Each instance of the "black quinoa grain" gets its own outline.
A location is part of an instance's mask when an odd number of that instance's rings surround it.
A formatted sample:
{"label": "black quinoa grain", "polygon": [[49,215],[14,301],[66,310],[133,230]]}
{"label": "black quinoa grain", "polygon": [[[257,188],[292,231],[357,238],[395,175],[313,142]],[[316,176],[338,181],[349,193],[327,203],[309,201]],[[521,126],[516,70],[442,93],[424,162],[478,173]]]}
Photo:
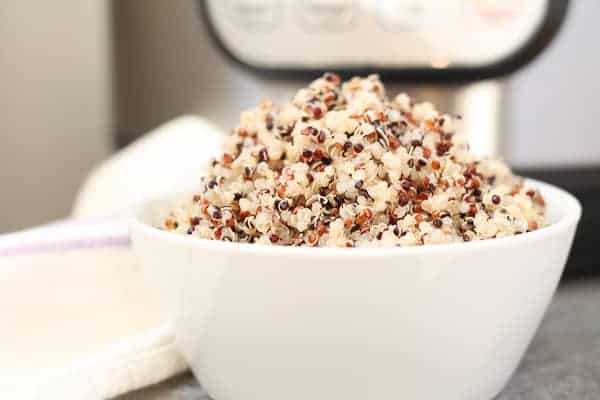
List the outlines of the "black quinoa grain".
{"label": "black quinoa grain", "polygon": [[323,77],[326,81],[330,82],[336,85],[339,85],[341,82],[341,77],[337,74],[330,72],[326,72]]}
{"label": "black quinoa grain", "polygon": [[278,207],[280,211],[284,211],[288,209],[289,208],[289,204],[288,200],[284,199],[280,201]]}
{"label": "black quinoa grain", "polygon": [[269,161],[269,157],[268,152],[266,148],[262,148],[258,153],[258,160],[262,162],[262,161],[266,162]]}
{"label": "black quinoa grain", "polygon": [[274,126],[273,121],[273,117],[270,115],[268,115],[265,119],[265,126],[268,131],[272,130]]}
{"label": "black quinoa grain", "polygon": [[451,147],[450,143],[445,142],[441,142],[436,145],[437,156],[442,156],[446,154],[450,148]]}
{"label": "black quinoa grain", "polygon": [[407,205],[409,203],[410,199],[408,195],[406,193],[402,192],[400,194],[399,192],[398,204],[403,207]]}
{"label": "black quinoa grain", "polygon": [[359,189],[358,191],[360,195],[368,199],[373,200],[373,199],[366,189]]}
{"label": "black quinoa grain", "polygon": [[319,143],[324,143],[326,139],[326,135],[325,131],[321,130],[318,135],[317,139]]}
{"label": "black quinoa grain", "polygon": [[310,126],[306,126],[301,132],[302,135],[306,136],[310,136],[316,134],[317,130],[316,128]]}

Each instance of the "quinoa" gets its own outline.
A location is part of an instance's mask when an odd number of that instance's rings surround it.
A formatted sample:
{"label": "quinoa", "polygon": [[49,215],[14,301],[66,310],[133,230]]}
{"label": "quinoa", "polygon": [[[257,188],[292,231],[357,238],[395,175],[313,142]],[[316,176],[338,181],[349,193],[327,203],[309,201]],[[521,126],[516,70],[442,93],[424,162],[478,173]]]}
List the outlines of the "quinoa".
{"label": "quinoa", "polygon": [[494,159],[479,159],[470,152],[466,136],[459,131],[460,117],[439,113],[430,102],[416,103],[404,92],[389,100],[378,76],[356,77],[343,83],[337,74],[327,73],[298,92],[288,104],[280,106],[264,100],[254,109],[242,112],[239,124],[225,140],[222,157],[212,161],[197,193],[184,204],[172,210],[164,221],[163,229],[199,238],[236,242],[299,246],[355,247],[402,246],[461,242],[504,237],[536,230],[545,225],[543,197],[535,188],[526,187],[522,179],[513,175],[505,163]]}

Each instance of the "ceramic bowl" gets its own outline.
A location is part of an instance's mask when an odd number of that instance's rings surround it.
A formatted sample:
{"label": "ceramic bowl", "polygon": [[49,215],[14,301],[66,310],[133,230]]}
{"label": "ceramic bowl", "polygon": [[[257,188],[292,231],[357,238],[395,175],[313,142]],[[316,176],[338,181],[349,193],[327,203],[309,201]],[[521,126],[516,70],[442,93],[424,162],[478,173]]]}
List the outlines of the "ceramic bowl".
{"label": "ceramic bowl", "polygon": [[548,226],[533,232],[505,238],[458,244],[376,249],[299,248],[230,243],[198,239],[156,229],[168,208],[176,203],[173,197],[145,203],[131,227],[134,249],[141,260],[148,283],[158,293],[167,316],[172,319],[179,348],[203,386],[214,400],[253,400],[490,399],[500,391],[515,370],[537,328],[552,297],[568,256],[581,210],[578,200],[563,190],[541,182],[528,181],[540,189],[547,202]]}

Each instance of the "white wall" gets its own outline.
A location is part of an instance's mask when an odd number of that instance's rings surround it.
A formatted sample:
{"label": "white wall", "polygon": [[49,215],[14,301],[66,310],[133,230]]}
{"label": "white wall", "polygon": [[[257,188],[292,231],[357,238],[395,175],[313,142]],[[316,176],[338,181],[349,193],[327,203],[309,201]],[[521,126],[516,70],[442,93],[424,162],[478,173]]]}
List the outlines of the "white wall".
{"label": "white wall", "polygon": [[80,182],[92,166],[110,152],[111,108],[109,2],[101,0],[63,0],[59,1],[3,0],[0,6],[0,233],[61,217],[68,213],[75,192]]}

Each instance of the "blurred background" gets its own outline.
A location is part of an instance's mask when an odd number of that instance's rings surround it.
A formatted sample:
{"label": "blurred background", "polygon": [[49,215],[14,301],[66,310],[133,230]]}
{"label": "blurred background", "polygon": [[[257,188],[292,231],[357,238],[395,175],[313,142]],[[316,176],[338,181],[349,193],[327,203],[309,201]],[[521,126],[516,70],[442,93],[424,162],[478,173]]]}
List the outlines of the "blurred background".
{"label": "blurred background", "polygon": [[[255,18],[274,3],[264,0],[212,1],[212,6],[191,0],[144,0],[39,2],[4,0],[0,9],[0,216],[0,234],[68,216],[77,188],[95,165],[140,135],[177,116],[190,113],[201,115],[227,130],[235,125],[241,109],[251,106],[264,97],[285,99],[317,73],[296,74],[270,74],[279,67],[276,61],[262,72],[232,61],[218,46],[220,36],[234,35],[219,20],[224,12],[231,16]],[[426,75],[402,76],[382,74],[392,93],[403,89],[419,98],[440,103],[440,108],[463,113],[469,129],[490,132],[473,138],[484,150],[503,156],[516,170],[556,182],[583,197],[587,221],[581,228],[591,233],[597,214],[592,206],[597,201],[600,178],[600,136],[597,131],[600,55],[598,47],[600,4],[597,0],[571,0],[564,20],[549,37],[546,49],[533,48],[532,61],[505,76],[475,81],[464,76],[428,80]],[[386,16],[386,23],[402,24],[402,32],[427,29],[425,1],[372,1],[371,11]],[[528,2],[456,0],[465,14],[471,12],[490,26],[511,13],[518,15]],[[314,0],[297,2],[314,24],[322,22],[318,13],[341,12],[349,0]],[[430,69],[448,68],[448,59],[432,59]],[[212,20],[200,14],[212,8]],[[323,45],[333,37],[323,33]],[[319,37],[310,45],[319,46]],[[357,46],[356,53],[366,50]],[[249,36],[255,26],[249,25]]]}

